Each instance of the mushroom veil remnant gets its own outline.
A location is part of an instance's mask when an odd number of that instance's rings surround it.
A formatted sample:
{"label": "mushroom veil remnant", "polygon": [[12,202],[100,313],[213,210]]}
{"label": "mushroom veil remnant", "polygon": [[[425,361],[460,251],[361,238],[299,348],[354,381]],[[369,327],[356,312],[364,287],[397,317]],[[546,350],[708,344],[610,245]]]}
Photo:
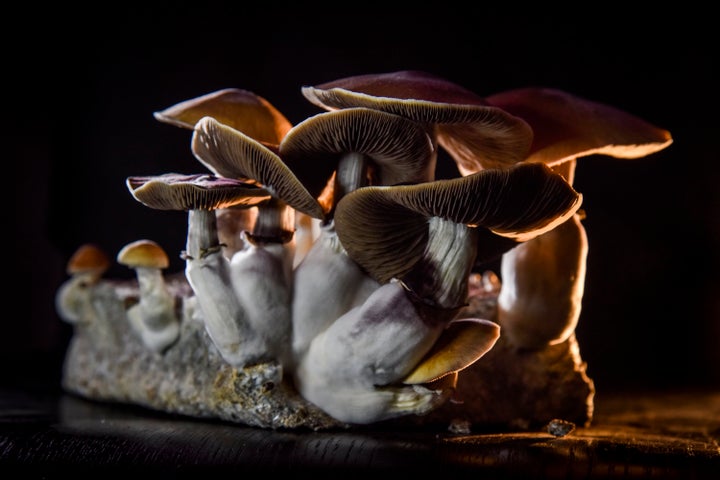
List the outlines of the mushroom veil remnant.
{"label": "mushroom veil remnant", "polygon": [[[430,72],[402,70],[351,76],[300,88],[301,97],[323,110],[293,125],[272,103],[249,89],[221,88],[152,113],[156,121],[190,132],[189,147],[203,171],[125,177],[125,185],[134,199],[153,210],[186,212],[187,222],[183,271],[167,273],[168,257],[159,244],[144,238],[128,243],[117,253],[117,262],[136,271],[133,282],[103,277],[111,262],[99,246],[88,243],[77,250],[67,265],[68,278],[54,298],[59,316],[75,329],[63,367],[63,388],[88,398],[133,404],[199,418],[214,418],[265,428],[344,428],[390,421],[399,426],[463,421],[473,428],[538,428],[560,418],[577,425],[590,425],[595,387],[587,372],[574,331],[580,317],[590,239],[582,223],[589,205],[573,180],[578,159],[595,154],[630,160],[657,153],[673,143],[670,133],[624,111],[551,88],[523,88],[482,95]],[[500,272],[479,270],[498,260]],[[456,170],[439,171],[441,159]]]}

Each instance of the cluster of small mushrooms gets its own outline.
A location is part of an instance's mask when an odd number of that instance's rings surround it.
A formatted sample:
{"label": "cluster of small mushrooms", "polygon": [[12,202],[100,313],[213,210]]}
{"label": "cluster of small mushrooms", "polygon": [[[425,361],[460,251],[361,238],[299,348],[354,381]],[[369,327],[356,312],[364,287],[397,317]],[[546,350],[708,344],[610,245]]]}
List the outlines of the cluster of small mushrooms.
{"label": "cluster of small mushrooms", "polygon": [[[185,273],[210,340],[224,360],[236,368],[274,360],[303,397],[340,421],[363,424],[433,409],[446,400],[463,370],[491,350],[501,334],[519,348],[540,348],[566,340],[575,329],[581,309],[588,244],[583,224],[582,195],[572,188],[576,158],[596,154],[635,159],[659,151],[673,142],[669,133],[627,113],[553,89],[523,88],[483,97],[445,79],[417,70],[349,77],[302,89],[303,96],[322,111],[295,125],[265,99],[248,90],[225,89],[194,98],[155,113],[155,119],[192,131],[191,149],[201,166],[197,172],[126,178],[132,197],[152,209],[185,211],[188,215]],[[116,260],[137,270],[141,301],[127,311],[129,321],[147,347],[162,355],[179,337],[179,321],[160,272],[169,264],[164,252],[152,241],[139,239],[121,250]],[[473,318],[465,308],[473,292],[469,285],[479,266],[497,259],[501,265],[497,315],[493,318]],[[58,295],[59,309],[69,322],[81,318],[84,302],[78,288],[67,284]],[[440,148],[455,162],[457,178],[435,178]],[[75,281],[86,285],[96,282],[103,270],[89,269]]]}

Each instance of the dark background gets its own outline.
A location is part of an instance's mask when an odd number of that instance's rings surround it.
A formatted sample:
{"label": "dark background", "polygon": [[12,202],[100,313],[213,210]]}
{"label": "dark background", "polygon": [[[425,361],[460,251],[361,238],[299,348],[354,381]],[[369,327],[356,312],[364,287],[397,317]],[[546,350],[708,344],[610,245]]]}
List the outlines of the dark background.
{"label": "dark background", "polygon": [[[22,34],[5,43],[12,52],[5,77],[20,81],[19,88],[8,88],[5,95],[13,113],[3,131],[5,145],[13,145],[6,164],[13,164],[15,225],[8,232],[15,242],[10,254],[16,273],[9,283],[0,347],[3,378],[8,381],[56,381],[71,328],[56,316],[53,295],[66,278],[65,263],[80,244],[94,241],[113,256],[128,242],[147,237],[158,242],[172,255],[171,271],[181,271],[186,228],[186,214],[150,210],[133,199],[124,185],[126,176],[174,172],[197,173],[204,171],[190,153],[190,132],[157,122],[151,114],[179,102],[226,87],[249,89],[267,99],[294,124],[319,111],[302,97],[299,88],[351,75],[417,69],[440,75],[482,95],[525,86],[548,86],[623,109],[671,132],[675,142],[664,151],[633,161],[596,156],[580,159],[574,187],[583,194],[590,248],[583,311],[577,333],[588,370],[598,389],[713,387],[720,385],[720,203],[717,191],[720,179],[716,36],[709,11],[623,11],[585,6],[582,11],[464,8],[444,2],[433,7],[393,12],[362,4],[257,9],[203,4],[191,10],[137,6],[103,12],[44,11],[43,21],[28,21]],[[129,279],[133,272],[116,264],[106,276]]]}

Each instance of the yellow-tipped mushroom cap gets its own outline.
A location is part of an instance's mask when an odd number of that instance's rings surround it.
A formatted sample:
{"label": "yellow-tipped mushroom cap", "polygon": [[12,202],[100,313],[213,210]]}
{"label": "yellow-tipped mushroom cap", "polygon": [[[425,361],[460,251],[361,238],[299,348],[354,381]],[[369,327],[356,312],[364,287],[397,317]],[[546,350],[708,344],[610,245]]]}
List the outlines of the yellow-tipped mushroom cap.
{"label": "yellow-tipped mushroom cap", "polygon": [[169,266],[169,258],[164,249],[154,241],[146,239],[140,239],[124,246],[119,252],[116,259],[121,264],[131,268],[142,267],[149,268],[164,269]]}
{"label": "yellow-tipped mushroom cap", "polygon": [[70,258],[66,267],[66,271],[69,275],[82,274],[92,274],[97,277],[99,277],[108,270],[111,265],[110,257],[98,246],[92,243],[88,243],[80,246],[73,254]]}
{"label": "yellow-tipped mushroom cap", "polygon": [[531,126],[534,132],[534,138],[527,161],[544,163],[554,166],[581,157],[597,154],[626,159],[640,158],[662,150],[673,142],[669,132],[629,113],[608,105],[588,100],[556,89],[530,87],[503,92],[486,98],[489,103],[523,119]]}
{"label": "yellow-tipped mushroom cap", "polygon": [[210,116],[220,122],[244,133],[257,141],[272,144],[278,144],[292,126],[285,116],[265,99],[247,90],[229,88],[207,94],[196,98],[181,102],[163,110],[154,113],[154,117],[159,121],[188,129],[193,129],[197,122],[203,117]]}

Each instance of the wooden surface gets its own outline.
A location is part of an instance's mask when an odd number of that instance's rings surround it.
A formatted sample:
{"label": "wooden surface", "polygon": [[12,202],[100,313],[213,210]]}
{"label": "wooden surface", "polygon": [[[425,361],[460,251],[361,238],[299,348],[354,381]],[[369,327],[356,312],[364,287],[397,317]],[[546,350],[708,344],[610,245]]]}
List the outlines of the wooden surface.
{"label": "wooden surface", "polygon": [[720,479],[720,392],[672,392],[597,395],[595,421],[590,428],[576,428],[565,436],[553,436],[547,430],[510,432],[465,432],[460,428],[437,431],[385,429],[374,427],[328,432],[263,430],[219,422],[208,422],[157,413],[130,406],[99,404],[54,391],[23,388],[0,388],[0,478],[9,479],[5,472],[22,472],[22,478],[64,478],[70,472],[73,476],[112,477],[197,478],[205,473],[237,476],[246,473],[312,473],[314,478],[364,476],[376,472],[395,472],[405,475],[430,474],[484,478],[635,478]]}

